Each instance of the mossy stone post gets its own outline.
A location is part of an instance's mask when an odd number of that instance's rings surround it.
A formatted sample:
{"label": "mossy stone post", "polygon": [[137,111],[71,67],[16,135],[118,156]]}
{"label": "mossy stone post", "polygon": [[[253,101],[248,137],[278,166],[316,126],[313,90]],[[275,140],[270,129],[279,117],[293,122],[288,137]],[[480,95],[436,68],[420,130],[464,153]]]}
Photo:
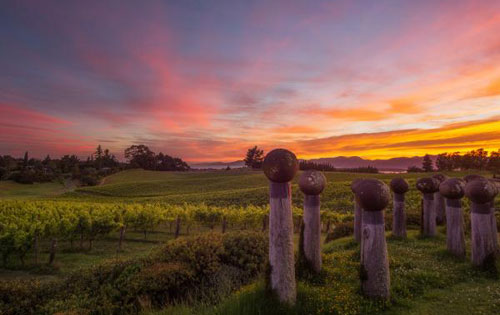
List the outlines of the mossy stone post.
{"label": "mossy stone post", "polygon": [[[434,197],[436,212],[436,221],[437,225],[443,225],[445,222],[446,217],[445,215],[446,213],[445,208],[445,199],[441,194],[439,190],[435,193]],[[436,174],[431,177],[438,181],[438,186],[448,178],[446,175],[442,174]]]}
{"label": "mossy stone post", "polygon": [[402,178],[398,177],[391,180],[390,185],[392,191],[394,195],[393,198],[393,212],[392,235],[401,238],[406,238],[407,234],[406,229],[406,224],[405,201],[405,193],[409,190],[409,186],[406,180]]}
{"label": "mossy stone post", "polygon": [[361,266],[360,275],[363,294],[368,297],[374,298],[389,299],[390,295],[390,280],[389,265],[385,232],[384,215],[383,211],[389,203],[390,197],[390,192],[388,186],[379,180],[373,179],[365,179],[358,184],[356,188],[356,195],[363,210],[363,222],[361,246]]}
{"label": "mossy stone post", "polygon": [[[495,212],[495,204],[494,199],[496,198],[493,198],[491,202],[491,215],[492,235],[496,252],[498,253],[500,249],[499,247],[498,238],[498,230],[496,217]],[[494,189],[495,196],[498,195],[499,191],[498,182],[497,182],[493,180],[489,180],[492,185]]]}
{"label": "mossy stone post", "polygon": [[427,236],[431,237],[436,236],[437,232],[436,225],[436,215],[434,195],[438,191],[439,187],[437,180],[430,178],[422,178],[417,181],[416,186],[419,191],[423,193],[423,213],[422,232],[423,236]]}
{"label": "mossy stone post", "polygon": [[271,289],[275,292],[279,300],[283,303],[293,305],[296,300],[296,287],[294,259],[293,224],[291,198],[291,187],[290,182],[293,178],[298,170],[298,162],[295,155],[291,152],[285,149],[275,149],[268,153],[265,158],[263,164],[263,169],[265,174],[270,181],[270,204],[269,227],[269,240],[270,284]]}
{"label": "mossy stone post", "polygon": [[495,196],[495,189],[489,181],[483,178],[470,181],[465,185],[465,195],[471,200],[471,256],[473,265],[487,269],[495,266],[496,254],[496,249],[492,235],[493,235],[491,220],[491,202]]}
{"label": "mossy stone post", "polygon": [[464,197],[465,183],[463,180],[456,178],[450,178],[452,179],[447,179],[441,183],[439,187],[440,193],[446,200],[446,222],[447,244],[447,251],[454,255],[461,258],[465,258],[466,252],[465,244],[464,221],[461,199]]}
{"label": "mossy stone post", "polygon": [[319,273],[322,265],[321,252],[321,231],[320,208],[320,195],[326,184],[326,179],[322,172],[314,170],[308,170],[303,172],[299,180],[299,186],[304,195],[303,234],[303,254],[309,268],[314,272]]}
{"label": "mossy stone post", "polygon": [[354,237],[355,241],[359,243],[361,242],[362,235],[362,224],[363,210],[356,196],[356,189],[357,185],[364,179],[359,178],[352,181],[351,185],[351,189],[354,195],[354,228],[353,226],[354,232]]}

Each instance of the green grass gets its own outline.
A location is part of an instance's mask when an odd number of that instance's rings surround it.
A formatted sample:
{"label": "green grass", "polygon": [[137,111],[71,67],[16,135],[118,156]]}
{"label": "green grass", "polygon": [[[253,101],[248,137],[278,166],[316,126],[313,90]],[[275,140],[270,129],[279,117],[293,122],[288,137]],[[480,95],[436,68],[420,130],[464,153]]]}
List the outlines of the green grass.
{"label": "green grass", "polygon": [[[96,201],[111,202],[115,200],[134,202],[163,202],[171,204],[181,204],[185,202],[193,204],[204,203],[208,205],[223,206],[264,205],[268,203],[268,180],[261,171],[240,170],[200,172],[160,172],[137,170],[129,170],[107,177],[103,185],[92,187],[85,187],[69,193],[64,194],[61,198],[74,199],[91,199]],[[336,211],[352,211],[352,194],[350,188],[350,184],[353,179],[363,177],[371,177],[380,179],[388,183],[394,176],[402,176],[408,179],[412,188],[407,195],[410,208],[415,208],[419,206],[420,193],[413,188],[416,178],[432,175],[427,173],[393,174],[359,174],[335,172],[326,172],[327,185],[322,195],[322,208]],[[301,206],[303,196],[296,185],[300,174],[293,179],[293,201],[296,206]],[[469,172],[456,172],[447,174],[457,177],[462,177]]]}
{"label": "green grass", "polygon": [[62,194],[66,192],[64,185],[58,182],[28,184],[21,184],[11,181],[0,181],[0,199],[36,199],[41,198],[54,197]]}
{"label": "green grass", "polygon": [[274,315],[287,314],[468,314],[496,314],[500,305],[500,283],[493,274],[474,269],[468,260],[459,260],[447,254],[445,250],[445,237],[442,230],[437,238],[420,238],[417,231],[410,231],[408,240],[399,240],[388,237],[388,248],[390,260],[392,297],[390,302],[375,301],[364,298],[360,292],[360,282],[358,274],[359,264],[359,247],[349,238],[340,239],[324,246],[324,275],[298,281],[297,303],[294,308],[281,305],[265,289],[262,281],[244,288],[214,306],[204,305],[189,307],[183,305],[170,307],[150,314],[201,314],[205,315],[242,314],[270,314]]}
{"label": "green grass", "polygon": [[[416,231],[411,231],[409,240],[396,240],[389,237],[388,242],[391,271],[392,301],[388,304],[366,300],[360,295],[358,274],[359,260],[358,246],[348,238],[335,241],[324,246],[324,276],[316,279],[301,279],[298,284],[298,299],[296,307],[290,309],[279,305],[273,297],[269,296],[261,281],[246,287],[216,305],[176,306],[163,310],[158,314],[319,314],[323,313],[354,314],[489,314],[497,312],[500,305],[500,282],[487,274],[473,269],[468,261],[459,261],[446,254],[444,234],[435,239],[419,239]],[[190,172],[182,173],[129,170],[107,177],[101,186],[80,188],[70,192],[62,184],[54,183],[23,185],[10,182],[0,182],[0,199],[62,199],[113,203],[118,201],[136,203],[161,202],[174,204],[191,203],[203,203],[220,206],[253,204],[263,205],[268,203],[268,182],[262,172],[237,170],[210,172]],[[173,236],[165,225],[149,236],[145,242],[141,233],[127,232],[127,238],[123,252],[117,253],[117,232],[95,243],[92,251],[70,251],[68,242],[61,242],[56,260],[59,268],[54,274],[44,275],[33,274],[29,267],[12,270],[0,269],[0,279],[35,277],[41,279],[63,277],[70,272],[93,265],[107,259],[119,257],[136,257],[146,255],[156,246]],[[420,195],[414,188],[415,179],[431,174],[372,174],[326,173],[328,184],[322,196],[322,209],[345,212],[352,212],[352,195],[349,183],[356,177],[375,177],[387,182],[395,176],[402,176],[409,179],[412,189],[407,196],[407,210],[418,211],[420,204]],[[297,206],[301,205],[302,195],[297,188],[297,175],[293,183],[293,201]],[[41,261],[48,260],[48,243],[44,243]],[[465,172],[447,174],[456,177],[465,176]],[[31,262],[32,255],[25,258]],[[192,233],[203,233],[203,229]]]}

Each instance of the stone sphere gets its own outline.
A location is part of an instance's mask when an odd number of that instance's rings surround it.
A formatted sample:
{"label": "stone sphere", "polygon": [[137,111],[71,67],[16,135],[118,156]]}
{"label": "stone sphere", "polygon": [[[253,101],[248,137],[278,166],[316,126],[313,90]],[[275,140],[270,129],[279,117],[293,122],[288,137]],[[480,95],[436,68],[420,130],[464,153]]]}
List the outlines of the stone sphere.
{"label": "stone sphere", "polygon": [[357,178],[353,180],[351,184],[351,191],[354,193],[356,193],[356,188],[358,184],[364,180],[363,178]]}
{"label": "stone sphere", "polygon": [[420,191],[425,194],[430,193],[434,193],[438,191],[439,189],[439,183],[436,179],[432,178],[422,178],[417,180],[416,184],[416,188]]}
{"label": "stone sphere", "polygon": [[447,178],[448,180],[448,176],[447,176],[443,174],[436,174],[431,177],[435,179],[440,183],[438,184],[440,184],[446,180]]}
{"label": "stone sphere", "polygon": [[295,154],[288,150],[284,149],[274,149],[267,154],[264,160],[263,165],[263,170],[268,179],[274,182],[281,183],[287,182],[291,181],[297,172],[299,167],[299,165]]}
{"label": "stone sphere", "polygon": [[451,199],[459,199],[463,198],[465,191],[465,182],[462,180],[458,178],[449,178],[440,184],[439,188],[440,194],[446,198]]}
{"label": "stone sphere", "polygon": [[360,204],[363,210],[368,211],[380,211],[387,207],[390,200],[390,191],[388,186],[383,182],[379,180],[375,179],[365,179],[359,183],[356,188],[356,197]]}
{"label": "stone sphere", "polygon": [[406,193],[409,189],[409,186],[406,180],[400,177],[396,177],[398,178],[393,178],[390,183],[390,187],[394,193],[398,194],[402,194]]}
{"label": "stone sphere", "polygon": [[498,192],[491,182],[484,178],[473,180],[468,182],[465,187],[465,194],[473,203],[482,204],[487,203],[493,200]]}
{"label": "stone sphere", "polygon": [[305,170],[301,175],[299,179],[299,187],[304,194],[309,195],[318,195],[322,192],[325,187],[326,183],[326,178],[322,172],[314,170]]}
{"label": "stone sphere", "polygon": [[492,179],[488,179],[493,186],[495,193],[495,197],[500,191],[499,187],[500,185],[500,181],[499,181]]}
{"label": "stone sphere", "polygon": [[463,177],[463,178],[465,181],[467,183],[474,180],[479,179],[484,179],[484,177],[479,175],[474,174],[470,174]]}

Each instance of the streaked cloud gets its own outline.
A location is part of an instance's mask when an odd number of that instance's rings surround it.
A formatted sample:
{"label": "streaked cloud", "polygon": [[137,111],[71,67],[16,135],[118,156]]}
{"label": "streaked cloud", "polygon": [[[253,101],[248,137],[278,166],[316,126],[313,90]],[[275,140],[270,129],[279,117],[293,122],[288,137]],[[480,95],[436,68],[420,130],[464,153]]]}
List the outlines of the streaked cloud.
{"label": "streaked cloud", "polygon": [[153,0],[146,3],[89,1],[85,3],[46,1],[42,4],[27,1],[1,2],[0,10],[0,154],[21,154],[27,149],[35,155],[76,153],[84,157],[99,143],[105,143],[119,157],[127,145],[141,143],[191,161],[230,160],[241,158],[249,146],[260,145],[267,149],[277,146],[291,147],[302,157],[353,155],[368,157],[406,156],[447,151],[500,147],[498,139],[500,108],[500,3],[492,1],[401,1],[396,5],[390,2],[352,1],[217,1],[209,3],[196,1],[170,2]]}

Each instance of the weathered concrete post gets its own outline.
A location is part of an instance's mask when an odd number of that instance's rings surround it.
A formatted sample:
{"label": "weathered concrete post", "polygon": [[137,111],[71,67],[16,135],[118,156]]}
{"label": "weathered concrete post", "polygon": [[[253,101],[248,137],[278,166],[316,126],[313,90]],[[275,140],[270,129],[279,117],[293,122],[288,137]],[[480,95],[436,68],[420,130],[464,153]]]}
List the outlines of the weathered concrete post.
{"label": "weathered concrete post", "polygon": [[466,184],[465,191],[465,195],[471,200],[471,244],[472,248],[471,253],[473,265],[485,268],[495,267],[496,251],[492,235],[491,212],[491,202],[495,196],[495,189],[489,181],[483,178],[470,181]]}
{"label": "weathered concrete post", "polygon": [[394,194],[393,201],[393,219],[392,232],[393,236],[399,237],[406,238],[407,235],[406,230],[406,224],[405,201],[405,193],[409,190],[409,186],[406,180],[400,177],[398,178],[393,178],[390,183],[390,187]]}
{"label": "weathered concrete post", "polygon": [[452,179],[447,179],[439,185],[440,194],[446,199],[446,221],[447,243],[447,250],[454,255],[461,258],[465,258],[466,253],[465,244],[464,223],[461,199],[464,195],[465,183],[463,180],[456,178],[450,178]]}
{"label": "weathered concrete post", "polygon": [[422,224],[424,236],[436,236],[437,232],[436,227],[436,215],[434,199],[434,194],[438,191],[439,187],[438,183],[435,179],[431,178],[422,178],[417,181],[416,186],[418,190],[422,192],[423,196],[423,220]]}
{"label": "weathered concrete post", "polygon": [[[498,253],[500,249],[499,247],[498,238],[498,230],[496,217],[495,212],[495,197],[494,197],[491,202],[491,215],[492,235],[494,244],[496,252]],[[499,194],[499,189],[496,181],[490,179],[490,183],[491,183],[494,189],[495,196]]]}
{"label": "weathered concrete post", "polygon": [[299,186],[304,195],[304,203],[303,226],[304,231],[303,236],[303,245],[302,243],[305,258],[307,262],[307,266],[317,273],[320,272],[322,263],[321,254],[321,231],[320,208],[320,195],[326,184],[326,179],[322,172],[314,170],[308,170],[303,172],[299,180]]}
{"label": "weathered concrete post", "polygon": [[357,185],[364,179],[358,178],[354,180],[353,180],[351,184],[351,189],[354,195],[354,238],[356,242],[360,243],[361,242],[362,234],[361,236],[362,230],[362,222],[363,210],[359,203],[359,202],[356,196],[356,189]]}
{"label": "weathered concrete post", "polygon": [[269,228],[269,260],[271,269],[270,274],[270,284],[271,288],[277,295],[280,301],[287,304],[295,304],[296,298],[296,286],[294,260],[293,225],[291,198],[291,189],[290,182],[298,170],[298,162],[295,155],[290,151],[283,149],[275,149],[268,153],[265,158],[263,164],[263,169],[265,174],[270,181],[270,205]]}
{"label": "weathered concrete post", "polygon": [[390,199],[390,192],[388,186],[379,180],[373,179],[365,179],[356,186],[356,194],[363,210],[363,222],[361,248],[361,267],[360,274],[362,289],[365,296],[376,298],[388,299],[390,296],[390,278],[388,256],[385,235],[384,215],[383,211],[388,204]]}
{"label": "weathered concrete post", "polygon": [[[434,196],[436,212],[436,221],[437,225],[443,225],[445,222],[445,202],[444,198],[438,190],[435,194]],[[442,174],[436,174],[431,177],[438,181],[438,185],[439,185],[447,179],[449,178],[446,175]]]}

